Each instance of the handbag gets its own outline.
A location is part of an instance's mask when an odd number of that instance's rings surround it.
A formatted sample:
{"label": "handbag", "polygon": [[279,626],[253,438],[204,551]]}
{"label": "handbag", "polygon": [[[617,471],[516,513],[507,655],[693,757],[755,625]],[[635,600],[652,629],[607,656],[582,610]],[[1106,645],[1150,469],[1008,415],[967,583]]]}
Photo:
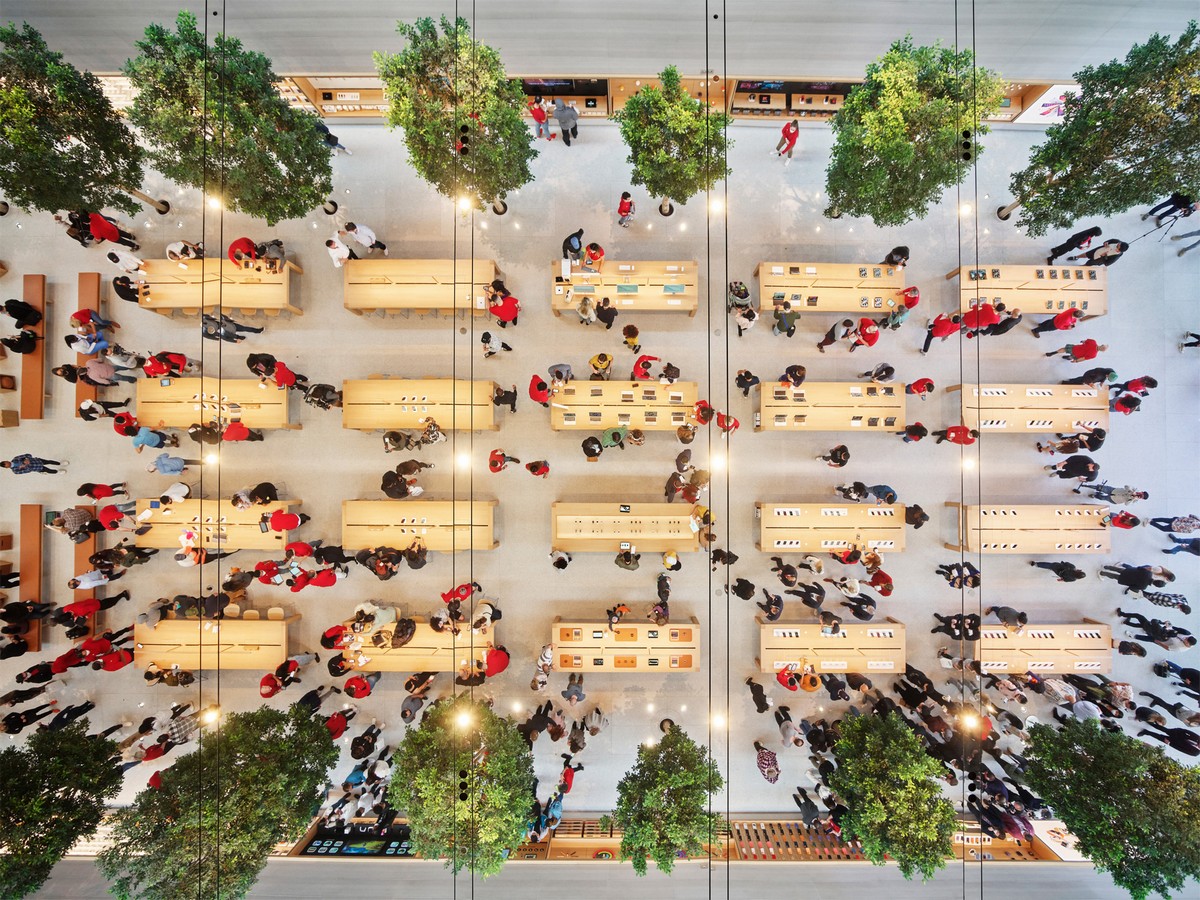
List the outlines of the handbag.
{"label": "handbag", "polygon": [[416,624],[414,620],[410,618],[402,618],[397,620],[393,629],[391,637],[391,647],[394,649],[403,647],[413,639],[416,629]]}

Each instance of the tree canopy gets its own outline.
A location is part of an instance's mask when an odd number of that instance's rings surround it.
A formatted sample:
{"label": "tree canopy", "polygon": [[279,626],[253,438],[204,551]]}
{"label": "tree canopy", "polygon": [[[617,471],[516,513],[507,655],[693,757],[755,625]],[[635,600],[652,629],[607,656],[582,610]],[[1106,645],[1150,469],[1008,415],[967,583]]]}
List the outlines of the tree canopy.
{"label": "tree canopy", "polygon": [[651,746],[639,745],[636,765],[619,781],[617,807],[609,819],[622,833],[620,851],[622,859],[630,859],[637,875],[646,875],[648,856],[660,871],[669,874],[679,856],[695,856],[704,853],[706,844],[717,843],[720,816],[709,811],[710,797],[724,787],[723,778],[708,749],[696,743],[677,726],[673,725],[660,741]]}
{"label": "tree canopy", "polygon": [[128,115],[150,146],[149,157],[157,170],[174,181],[219,197],[226,208],[264,219],[270,224],[304,215],[325,202],[332,188],[329,147],[316,127],[319,121],[312,113],[290,107],[274,87],[278,80],[266,55],[244,49],[238,39],[218,33],[209,47],[193,13],[180,11],[174,32],[152,23],[137,44],[140,56],[125,63],[124,70],[137,93]]}
{"label": "tree canopy", "polygon": [[[895,226],[925,216],[947,188],[962,182],[971,165],[962,161],[963,130],[985,135],[989,130],[981,120],[999,109],[1005,81],[994,72],[975,66],[972,50],[957,51],[940,46],[915,46],[910,35],[894,42],[883,56],[868,65],[864,82],[855,86],[832,120],[835,142],[825,177],[831,213],[870,217],[877,226]],[[983,151],[982,145],[974,141],[975,155]]]}
{"label": "tree canopy", "polygon": [[534,786],[533,757],[524,739],[511,722],[496,715],[487,705],[462,694],[456,698],[431,705],[418,727],[410,729],[393,756],[394,769],[389,794],[392,804],[407,813],[414,851],[427,858],[443,857],[455,873],[465,868],[484,876],[499,872],[509,852],[523,841],[532,807]]}
{"label": "tree canopy", "polygon": [[399,54],[374,53],[374,59],[389,105],[387,124],[402,129],[410,160],[419,175],[441,194],[455,200],[466,197],[477,207],[501,198],[533,180],[529,162],[536,156],[532,135],[523,118],[524,96],[519,84],[509,80],[496,50],[472,38],[467,20],[441,18],[441,35],[432,18],[420,18],[413,24],[397,23],[397,30],[409,43]]}
{"label": "tree canopy", "polygon": [[1048,127],[1044,142],[1033,148],[1028,166],[1012,175],[1010,189],[1022,208],[1018,222],[1032,235],[1041,235],[1051,228],[1069,228],[1084,217],[1113,215],[1142,204],[1151,204],[1177,191],[1200,197],[1200,28],[1193,19],[1175,42],[1158,34],[1131,48],[1123,61],[1115,60],[1074,73],[1080,91],[1064,97],[1063,122]]}
{"label": "tree canopy", "polygon": [[92,835],[101,821],[107,801],[119,793],[123,778],[116,758],[116,744],[104,738],[88,736],[86,718],[57,731],[35,730],[23,746],[11,746],[0,753],[0,807],[5,811],[0,820],[0,896],[8,898],[22,897],[40,888],[54,866],[77,841]]}
{"label": "tree canopy", "polygon": [[19,29],[11,23],[0,28],[0,190],[13,204],[30,210],[99,209],[112,206],[134,215],[140,207],[125,191],[140,186],[143,175],[143,151],[104,93],[99,81],[91,72],[81,72],[48,47],[41,34],[26,23]]}
{"label": "tree canopy", "polygon": [[215,733],[201,735],[200,748],[181,757],[162,773],[161,789],[147,788],[112,817],[113,843],[97,858],[100,871],[113,882],[111,892],[122,900],[175,900],[184,896],[236,900],[248,894],[276,842],[298,838],[309,824],[329,769],[339,756],[321,717],[312,717],[306,708],[294,706],[284,711],[264,707],[251,712],[230,714]]}
{"label": "tree canopy", "polygon": [[643,85],[611,118],[619,124],[621,135],[629,151],[628,161],[632,166],[632,184],[644,186],[652,196],[673,199],[683,205],[694,195],[711,189],[717,182],[728,177],[727,152],[733,144],[726,134],[731,118],[692,97],[684,90],[676,67],[668,66],[659,75],[660,85]]}
{"label": "tree canopy", "polygon": [[1200,879],[1200,769],[1179,764],[1159,749],[1121,733],[1112,733],[1092,723],[1071,719],[1058,728],[1047,725],[1033,726],[1025,753],[1029,764],[1025,774],[1030,787],[1039,794],[1078,839],[1078,848],[1099,870],[1109,872],[1115,883],[1140,900],[1155,892],[1165,897],[1184,890],[1187,879]]}
{"label": "tree canopy", "polygon": [[861,841],[863,855],[877,865],[883,865],[890,855],[906,879],[919,872],[926,881],[942,868],[952,852],[952,838],[956,820],[954,808],[941,792],[940,764],[930,757],[902,718],[892,711],[886,717],[864,716],[843,719],[834,752],[839,767],[830,778],[830,787],[841,797],[849,811],[842,823],[844,835]]}

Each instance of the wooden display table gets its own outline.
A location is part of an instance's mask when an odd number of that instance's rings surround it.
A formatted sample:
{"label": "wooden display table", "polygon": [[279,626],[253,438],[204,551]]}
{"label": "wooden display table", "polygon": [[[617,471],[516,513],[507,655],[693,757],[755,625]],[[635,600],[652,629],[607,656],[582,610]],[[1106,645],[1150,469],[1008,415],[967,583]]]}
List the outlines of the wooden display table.
{"label": "wooden display table", "polygon": [[348,551],[386,546],[402,550],[408,547],[416,537],[421,537],[430,551],[490,550],[499,545],[494,536],[494,515],[497,501],[442,501],[418,500],[348,500],[343,502],[342,546]]}
{"label": "wooden display table", "polygon": [[853,313],[863,316],[880,316],[888,314],[903,302],[896,294],[905,288],[905,269],[881,264],[791,262],[760,262],[754,271],[758,280],[761,314],[768,317],[786,301],[797,312],[826,312]]}
{"label": "wooden display table", "polygon": [[395,428],[419,429],[424,427],[423,418],[432,417],[442,430],[498,430],[492,398],[496,387],[495,382],[460,380],[447,378],[405,379],[382,376],[373,376],[365,380],[350,380],[343,383],[342,423],[344,428],[364,430],[379,430]]}
{"label": "wooden display table", "polygon": [[882,431],[899,431],[905,427],[906,398],[902,384],[878,385],[860,382],[807,382],[798,387],[771,382],[758,385],[759,409],[755,414],[755,430],[846,431],[859,430]]}
{"label": "wooden display table", "polygon": [[164,669],[177,665],[189,671],[218,669],[272,671],[289,656],[287,624],[301,620],[300,613],[281,620],[207,619],[163,619],[154,627],[136,624],[134,631],[134,664],[143,669],[152,663]]}
{"label": "wooden display table", "polygon": [[161,421],[164,427],[185,429],[194,424],[220,420],[226,423],[236,417],[251,429],[300,429],[302,425],[289,423],[288,406],[289,391],[268,383],[263,388],[257,379],[220,379],[206,376],[139,380],[136,386],[136,415],[140,422],[154,428]]}
{"label": "wooden display table", "polygon": [[195,544],[210,550],[263,550],[282,555],[282,549],[290,541],[289,532],[262,531],[259,523],[262,515],[280,509],[291,511],[302,502],[297,500],[278,501],[266,506],[252,506],[246,509],[237,509],[229,499],[189,499],[162,506],[157,499],[138,499],[137,504],[138,523],[154,525],[151,530],[135,538],[136,545],[141,547],[179,550],[179,535],[186,529],[195,530],[201,538]]}
{"label": "wooden display table", "polygon": [[1013,554],[1108,553],[1110,549],[1110,530],[1101,521],[1108,512],[1107,506],[1070,504],[1054,505],[1030,505],[996,504],[962,506],[956,502],[947,502],[945,506],[957,509],[959,514],[957,527],[958,543],[945,543],[946,549],[987,554]]}
{"label": "wooden display table", "polygon": [[32,351],[20,355],[21,374],[19,384],[20,395],[19,420],[11,424],[18,424],[20,420],[41,420],[44,415],[44,404],[47,391],[46,372],[46,339],[49,312],[46,285],[46,276],[42,274],[26,274],[22,280],[22,300],[43,314],[43,319],[29,329],[39,336]]}
{"label": "wooden display table", "polygon": [[838,634],[826,634],[819,623],[769,623],[757,615],[760,635],[759,671],[773,674],[790,664],[813,666],[815,673],[903,673],[906,662],[906,634],[905,625],[889,617],[879,623],[843,624]]}
{"label": "wooden display table", "polygon": [[270,272],[261,260],[254,264],[263,266],[260,271],[253,266],[246,268],[226,258],[184,261],[185,269],[180,262],[166,259],[145,260],[142,274],[131,275],[133,279],[143,278],[144,284],[139,289],[139,306],[169,316],[177,312],[192,315],[221,306],[227,311],[237,310],[244,314],[264,313],[277,316],[281,311],[301,316],[303,311],[292,302],[293,275],[303,275],[303,269],[286,260],[278,272]]}
{"label": "wooden display table", "polygon": [[556,502],[552,505],[551,548],[571,552],[616,552],[634,547],[637,552],[662,552],[668,550],[691,552],[699,550],[698,536],[690,527],[691,506],[681,503],[623,503],[611,502]]}
{"label": "wooden display table", "polygon": [[1107,311],[1107,271],[1105,267],[1025,265],[981,265],[959,267],[946,274],[947,281],[960,276],[960,310],[964,312],[981,301],[993,303],[1004,302],[1009,309],[1020,309],[1024,315],[1050,315],[1069,308],[1079,308],[1089,315],[1104,315]]}
{"label": "wooden display table", "polygon": [[825,503],[789,504],[756,503],[756,515],[760,520],[760,536],[757,546],[759,550],[768,553],[805,552],[833,552],[849,548],[887,552],[903,551],[905,546],[905,508],[904,504],[878,505],[840,501]]}
{"label": "wooden display table", "polygon": [[[371,635],[362,640],[362,652],[368,661],[360,670],[370,672],[456,672],[465,660],[485,661],[488,641],[498,645],[497,626],[491,627],[487,636],[473,635],[466,625],[457,637],[449,630],[442,632],[435,631],[425,620],[417,620],[415,633],[411,641],[401,648],[378,647],[373,644]],[[381,633],[390,638],[395,627],[390,624],[376,630]],[[352,619],[343,623],[347,628],[352,624]]]}
{"label": "wooden display table", "polygon": [[1064,385],[997,384],[963,384],[950,386],[947,391],[961,391],[961,412],[963,425],[981,432],[1036,433],[1072,433],[1080,431],[1081,427],[1107,429],[1109,424],[1108,391],[1082,386]]}
{"label": "wooden display table", "polygon": [[1017,634],[1001,626],[989,625],[982,626],[977,655],[983,671],[997,673],[1013,672],[1060,673],[1082,672],[1111,674],[1113,658],[1111,626],[1085,617],[1081,623],[1050,625],[1028,624]]}
{"label": "wooden display table", "polygon": [[580,265],[571,266],[569,281],[559,282],[554,279],[563,274],[562,260],[551,264],[551,307],[556,316],[566,312],[573,313],[582,295],[589,295],[599,304],[602,298],[608,297],[612,306],[621,312],[686,311],[693,317],[698,307],[698,261],[669,261],[617,260],[605,258],[601,272],[585,272]]}
{"label": "wooden display table", "polygon": [[359,315],[382,310],[392,314],[410,311],[425,312],[436,310],[472,311],[476,315],[486,315],[488,305],[483,289],[497,278],[496,261],[481,259],[382,259],[347,260],[343,265],[344,307]]}
{"label": "wooden display table", "polygon": [[686,422],[698,398],[696,382],[678,382],[667,385],[654,381],[601,381],[577,380],[569,383],[553,396],[551,406],[551,423],[554,430],[597,430],[618,426],[645,430],[674,431]]}
{"label": "wooden display table", "polygon": [[[43,585],[44,562],[43,557],[43,534],[45,522],[42,505],[21,503],[19,509],[18,560],[19,581],[17,595],[20,601],[32,603],[44,602]],[[41,630],[42,620],[30,620],[26,626],[26,631],[23,636],[29,645],[29,652],[35,652],[41,649]]]}
{"label": "wooden display table", "polygon": [[564,620],[556,616],[549,641],[555,645],[555,668],[566,671],[663,672],[700,672],[700,648],[701,630],[698,620],[693,616],[682,622],[659,626],[652,623],[623,623],[609,631],[608,620]]}

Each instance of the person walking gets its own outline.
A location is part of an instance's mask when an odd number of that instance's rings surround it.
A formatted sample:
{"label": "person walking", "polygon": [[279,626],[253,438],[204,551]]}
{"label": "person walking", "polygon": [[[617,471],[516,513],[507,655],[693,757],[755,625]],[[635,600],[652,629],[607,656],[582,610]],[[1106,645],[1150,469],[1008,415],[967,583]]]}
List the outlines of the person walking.
{"label": "person walking", "polygon": [[619,226],[627,228],[636,215],[636,205],[632,198],[631,193],[627,191],[622,193],[618,204],[617,213]]}
{"label": "person walking", "polygon": [[781,136],[775,148],[772,152],[777,158],[783,157],[786,153],[785,168],[790,165],[798,138],[799,130],[799,118],[794,118],[790,122],[785,123],[781,131]]}
{"label": "person walking", "polygon": [[1096,480],[1099,474],[1100,467],[1092,458],[1081,454],[1075,454],[1056,464],[1044,466],[1043,468],[1049,476],[1067,480],[1078,479],[1080,484]]}
{"label": "person walking", "polygon": [[929,434],[928,430],[921,422],[917,422],[905,426],[904,430],[895,432],[898,435],[902,435],[904,443],[918,442]]}
{"label": "person walking", "polygon": [[963,446],[971,446],[979,436],[979,431],[960,425],[954,425],[941,430],[936,430],[930,433],[937,438],[936,445],[946,441]]}
{"label": "person walking", "polygon": [[37,457],[28,453],[15,455],[11,460],[0,461],[0,468],[8,469],[15,475],[38,473],[49,474],[57,474],[69,468],[69,461]]}
{"label": "person walking", "polygon": [[1121,240],[1111,239],[1097,247],[1080,254],[1067,257],[1071,261],[1084,260],[1083,265],[1088,266],[1110,266],[1120,259],[1123,254],[1129,249],[1129,244]]}
{"label": "person walking", "polygon": [[346,261],[359,259],[356,253],[341,240],[338,232],[336,232],[325,242],[325,246],[335,268],[342,268]]}
{"label": "person walking", "polygon": [[264,328],[245,325],[236,321],[222,312],[218,319],[204,311],[201,316],[201,335],[203,339],[217,340],[235,343],[245,340],[247,334],[256,334],[264,332]]}
{"label": "person walking", "polygon": [[830,346],[840,340],[847,339],[854,329],[854,322],[850,319],[844,319],[830,328],[822,339],[816,345],[818,352],[825,353],[825,347]]}
{"label": "person walking", "polygon": [[1050,250],[1050,254],[1046,259],[1046,265],[1053,265],[1056,259],[1073,251],[1083,251],[1087,250],[1093,239],[1101,235],[1101,228],[1096,225],[1087,229],[1077,232]]}
{"label": "person walking", "polygon": [[736,374],[735,384],[742,392],[743,397],[748,397],[750,392],[751,388],[761,383],[759,377],[747,369],[739,369]]}
{"label": "person walking", "polygon": [[1086,577],[1086,573],[1076,567],[1072,563],[1065,561],[1048,562],[1044,561],[1031,561],[1030,566],[1054,572],[1058,581],[1063,582],[1072,582],[1080,580]]}
{"label": "person walking", "polygon": [[386,258],[389,254],[387,246],[378,239],[374,231],[367,226],[348,221],[340,234],[347,235],[368,251],[380,250]]}
{"label": "person walking", "polygon": [[559,124],[564,145],[571,146],[571,140],[578,138],[578,113],[574,107],[566,105],[562,99],[558,98],[554,102],[553,116]]}
{"label": "person walking", "polygon": [[[1194,230],[1194,231],[1178,235],[1171,236],[1171,241],[1178,241],[1190,238],[1200,238],[1200,230]],[[1199,239],[1180,249],[1177,253],[1177,257],[1182,257],[1187,253],[1200,245],[1200,239]],[[1187,346],[1200,346],[1200,343],[1192,344],[1180,344],[1181,348]],[[1200,336],[1196,336],[1188,335],[1194,338],[1198,342],[1200,342]]]}
{"label": "person walking", "polygon": [[1107,435],[1106,429],[1098,427],[1093,428],[1080,424],[1081,431],[1073,434],[1056,433],[1057,441],[1044,443],[1036,442],[1036,449],[1040,452],[1052,455],[1059,453],[1072,454],[1084,449],[1091,451],[1097,451],[1103,445]]}
{"label": "person walking", "polygon": [[949,337],[962,331],[962,319],[961,315],[946,316],[945,314],[938,314],[928,325],[925,339],[922,347],[919,352],[923,355],[927,353],[935,337],[944,343]]}
{"label": "person walking", "polygon": [[1081,484],[1080,489],[1092,492],[1092,499],[1098,499],[1114,505],[1129,505],[1140,500],[1147,500],[1149,496],[1148,492],[1135,489],[1127,485],[1117,489],[1105,482],[1099,484]]}
{"label": "person walking", "polygon": [[1189,554],[1200,556],[1200,538],[1180,538],[1170,533],[1168,536],[1175,546],[1169,549],[1165,549],[1160,552],[1167,554],[1176,554],[1182,552],[1191,553]]}
{"label": "person walking", "polygon": [[1189,514],[1185,516],[1169,517],[1152,517],[1146,520],[1148,525],[1166,533],[1192,534],[1200,530],[1200,518],[1193,514]]}
{"label": "person walking", "polygon": [[826,461],[829,467],[840,468],[845,466],[849,462],[850,454],[847,446],[842,443],[829,450],[826,454],[815,457],[817,460]]}
{"label": "person walking", "polygon": [[753,744],[756,754],[756,766],[768,783],[773,784],[779,780],[780,772],[777,756],[774,751],[768,750],[760,741],[755,740]]}
{"label": "person walking", "polygon": [[491,357],[502,351],[511,352],[513,348],[511,346],[495,337],[489,332],[484,331],[480,340],[483,351],[483,357],[486,359]]}
{"label": "person walking", "polygon": [[1032,334],[1039,339],[1043,333],[1054,331],[1066,331],[1072,329],[1085,318],[1083,311],[1077,308],[1071,308],[1062,311],[1047,319],[1032,328]]}

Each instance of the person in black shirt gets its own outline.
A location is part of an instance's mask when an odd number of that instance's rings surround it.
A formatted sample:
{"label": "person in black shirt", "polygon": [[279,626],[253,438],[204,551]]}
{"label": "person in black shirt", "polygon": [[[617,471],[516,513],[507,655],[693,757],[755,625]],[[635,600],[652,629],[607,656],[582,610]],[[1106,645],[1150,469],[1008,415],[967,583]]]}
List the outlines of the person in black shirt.
{"label": "person in black shirt", "polygon": [[1073,582],[1085,578],[1087,574],[1067,561],[1048,562],[1031,561],[1030,566],[1053,571],[1060,582]]}

